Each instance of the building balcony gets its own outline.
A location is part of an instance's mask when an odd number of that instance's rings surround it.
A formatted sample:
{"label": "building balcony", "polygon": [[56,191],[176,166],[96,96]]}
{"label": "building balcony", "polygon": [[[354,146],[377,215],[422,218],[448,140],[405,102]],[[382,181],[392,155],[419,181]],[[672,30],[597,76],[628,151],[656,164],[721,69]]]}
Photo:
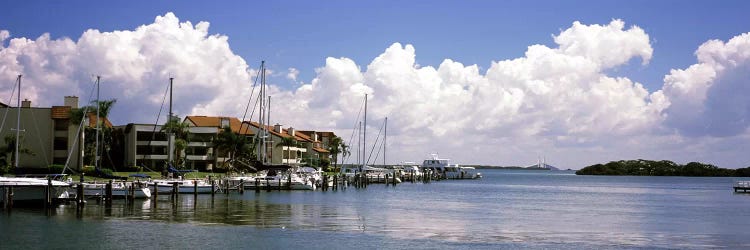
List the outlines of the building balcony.
{"label": "building balcony", "polygon": [[136,145],[147,146],[166,146],[168,145],[168,141],[138,141],[137,140]]}
{"label": "building balcony", "polygon": [[136,159],[142,159],[159,160],[166,160],[168,159],[167,155],[136,155]]}
{"label": "building balcony", "polygon": [[190,147],[212,147],[213,145],[213,143],[211,142],[189,142],[187,146]]}
{"label": "building balcony", "polygon": [[188,160],[194,160],[192,161],[201,160],[205,161],[209,160],[213,160],[213,158],[212,156],[202,155],[187,155],[186,158]]}

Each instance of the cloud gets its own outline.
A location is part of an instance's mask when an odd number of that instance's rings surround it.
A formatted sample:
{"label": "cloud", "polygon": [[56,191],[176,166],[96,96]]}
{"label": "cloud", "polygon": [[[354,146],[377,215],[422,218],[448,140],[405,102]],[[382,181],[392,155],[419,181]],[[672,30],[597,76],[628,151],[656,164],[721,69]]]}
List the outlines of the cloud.
{"label": "cloud", "polygon": [[[327,58],[325,67],[318,69],[318,75],[312,82],[297,89],[297,95],[315,98],[309,108],[316,106],[334,110],[346,117],[357,116],[356,96],[370,95],[370,117],[392,116],[393,128],[388,131],[394,135],[414,135],[436,137],[470,134],[495,137],[534,136],[546,136],[559,143],[570,144],[585,144],[602,136],[629,135],[646,131],[661,119],[659,107],[651,105],[651,96],[641,85],[626,78],[612,78],[601,71],[627,62],[637,56],[646,61],[650,59],[652,50],[648,42],[648,36],[638,27],[624,28],[622,21],[616,20],[606,26],[587,26],[577,23],[554,38],[559,48],[536,45],[528,47],[525,57],[496,62],[482,75],[477,65],[466,65],[447,59],[436,68],[430,66],[422,67],[416,64],[416,51],[413,45],[393,44],[371,62],[362,74],[351,60]],[[607,37],[603,43],[597,43],[590,41],[600,37]],[[345,122],[335,124],[340,128],[352,125]],[[298,123],[304,120],[285,117]]]}
{"label": "cloud", "polygon": [[664,79],[663,93],[670,104],[665,112],[668,118],[664,124],[687,136],[717,136],[721,137],[737,135],[746,132],[750,123],[750,100],[746,95],[750,90],[750,32],[734,37],[725,43],[719,40],[710,40],[701,45],[695,53],[699,62],[684,69],[673,69]]}
{"label": "cloud", "polygon": [[[14,37],[0,53],[0,78],[9,79],[23,72],[25,84],[22,95],[40,106],[61,105],[63,95],[79,95],[82,103],[88,102],[94,74],[102,76],[102,98],[118,98],[118,103],[113,109],[113,120],[120,123],[133,122],[155,122],[170,77],[174,77],[175,112],[181,116],[207,111],[223,114],[231,110],[238,110],[245,105],[232,100],[247,98],[251,84],[248,66],[244,60],[232,52],[224,35],[208,35],[209,22],[200,22],[195,25],[188,21],[182,23],[172,12],[155,18],[154,23],[123,31],[103,32],[96,30],[86,30],[76,42],[68,38],[52,39],[46,33],[35,40]],[[11,89],[5,88],[0,93],[4,96]]]}
{"label": "cloud", "polygon": [[0,43],[4,42],[9,36],[10,38],[10,34],[9,31],[5,30],[0,30]]}
{"label": "cloud", "polygon": [[287,73],[286,78],[296,82],[300,71],[295,68],[289,68]]}
{"label": "cloud", "polygon": [[[673,70],[664,79],[664,89],[649,93],[641,84],[626,77],[612,77],[607,72],[635,60],[648,64],[653,54],[649,36],[638,26],[626,27],[622,20],[614,20],[605,25],[575,23],[552,37],[555,46],[530,45],[522,57],[493,61],[486,70],[447,58],[436,66],[417,65],[417,48],[409,44],[394,43],[369,62],[357,62],[347,57],[327,58],[309,83],[301,83],[292,90],[270,84],[267,93],[272,96],[272,122],[301,129],[331,130],[348,140],[364,102],[364,94],[368,95],[368,145],[372,145],[384,118],[388,117],[389,162],[418,160],[430,153],[445,152],[460,162],[511,165],[523,165],[543,154],[558,166],[576,168],[603,161],[636,158],[703,160],[736,163],[742,160],[739,150],[748,136],[748,99],[741,96],[748,91],[748,33],[725,42],[709,40],[697,50],[698,63],[687,68]],[[48,33],[34,39],[10,37],[10,31],[0,31],[0,40],[9,42],[0,51],[0,78],[11,82],[19,73],[24,75],[23,97],[32,100],[35,106],[61,105],[64,95],[77,95],[88,101],[94,75],[102,75],[102,98],[118,98],[112,119],[117,124],[155,122],[169,79],[174,78],[174,110],[177,115],[225,115],[242,117],[258,71],[249,67],[245,60],[231,51],[226,35],[209,34],[209,22],[180,21],[174,14],[168,13],[132,30],[109,31],[87,30],[75,41],[69,38],[52,39]],[[299,69],[290,68],[276,72],[297,82]],[[12,87],[1,86],[0,97],[8,96]]]}

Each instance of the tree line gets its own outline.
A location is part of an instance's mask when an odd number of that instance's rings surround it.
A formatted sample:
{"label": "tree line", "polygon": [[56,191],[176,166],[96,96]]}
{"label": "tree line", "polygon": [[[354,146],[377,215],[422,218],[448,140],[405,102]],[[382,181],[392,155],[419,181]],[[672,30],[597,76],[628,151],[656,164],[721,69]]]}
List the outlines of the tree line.
{"label": "tree line", "polygon": [[719,177],[750,177],[750,167],[735,169],[731,169],[721,168],[714,165],[697,162],[691,162],[683,165],[667,160],[656,161],[639,159],[640,160],[626,160],[614,161],[604,164],[597,164],[588,166],[576,171],[576,175],[618,175],[641,176],[696,176]]}

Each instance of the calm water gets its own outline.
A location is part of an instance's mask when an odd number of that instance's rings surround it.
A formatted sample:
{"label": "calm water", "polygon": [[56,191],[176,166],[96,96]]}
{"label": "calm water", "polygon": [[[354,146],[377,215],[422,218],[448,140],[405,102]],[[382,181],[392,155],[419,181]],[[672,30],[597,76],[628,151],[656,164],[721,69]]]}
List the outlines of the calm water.
{"label": "calm water", "polygon": [[165,248],[174,249],[197,248],[324,248],[342,249],[363,248],[472,248],[551,248],[556,249],[649,248],[699,249],[708,248],[750,248],[750,195],[734,194],[731,188],[734,178],[640,177],[575,176],[572,172],[483,170],[485,178],[480,180],[444,181],[427,184],[404,183],[395,188],[382,185],[372,185],[365,189],[350,188],[337,191],[269,192],[222,195],[202,195],[195,199],[190,195],[183,195],[176,201],[170,201],[169,195],[162,195],[156,200],[137,201],[135,205],[125,205],[123,201],[115,201],[110,209],[90,201],[79,218],[74,205],[60,206],[50,214],[38,210],[18,209],[0,214],[0,249],[36,248]]}

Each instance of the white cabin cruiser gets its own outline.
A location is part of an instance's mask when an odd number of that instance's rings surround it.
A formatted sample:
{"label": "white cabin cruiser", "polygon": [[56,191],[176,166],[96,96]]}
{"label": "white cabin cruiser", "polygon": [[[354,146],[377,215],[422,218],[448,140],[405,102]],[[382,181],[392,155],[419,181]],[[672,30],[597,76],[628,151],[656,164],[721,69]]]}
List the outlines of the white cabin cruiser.
{"label": "white cabin cruiser", "polygon": [[474,167],[462,167],[457,164],[450,164],[448,159],[440,159],[437,154],[433,154],[432,159],[424,160],[422,167],[424,169],[428,169],[438,173],[443,174],[446,179],[477,179],[482,177],[481,173],[477,172]]}

